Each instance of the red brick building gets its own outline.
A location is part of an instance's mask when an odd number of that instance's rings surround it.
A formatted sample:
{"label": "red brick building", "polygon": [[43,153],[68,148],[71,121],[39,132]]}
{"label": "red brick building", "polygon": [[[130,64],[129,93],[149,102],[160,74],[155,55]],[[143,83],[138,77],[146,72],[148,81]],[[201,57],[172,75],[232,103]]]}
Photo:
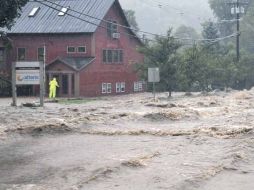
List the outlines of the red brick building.
{"label": "red brick building", "polygon": [[[3,59],[6,63],[2,70],[6,69],[10,72],[11,63],[15,61],[41,61],[45,60],[47,83],[51,78],[56,77],[60,85],[58,92],[58,96],[96,96],[116,94],[122,94],[143,91],[143,84],[139,79],[133,68],[133,63],[143,63],[143,55],[137,52],[137,46],[143,45],[134,32],[127,27],[123,27],[120,25],[129,26],[118,0],[59,0],[55,1],[30,2],[24,7],[20,18],[17,19],[16,23],[11,30],[7,32],[12,44],[12,48]],[[0,49],[0,65],[1,63],[1,52],[5,55],[3,45]]]}

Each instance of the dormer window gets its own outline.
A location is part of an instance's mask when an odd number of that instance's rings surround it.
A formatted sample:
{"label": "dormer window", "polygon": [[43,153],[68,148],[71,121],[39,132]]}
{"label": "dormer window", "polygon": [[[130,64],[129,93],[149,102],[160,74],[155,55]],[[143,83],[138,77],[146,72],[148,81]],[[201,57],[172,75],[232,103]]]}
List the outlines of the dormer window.
{"label": "dormer window", "polygon": [[59,13],[58,12],[58,16],[64,16],[70,7],[63,7]]}
{"label": "dormer window", "polygon": [[40,9],[40,7],[34,7],[30,13],[29,12],[29,17],[33,17],[37,14]]}

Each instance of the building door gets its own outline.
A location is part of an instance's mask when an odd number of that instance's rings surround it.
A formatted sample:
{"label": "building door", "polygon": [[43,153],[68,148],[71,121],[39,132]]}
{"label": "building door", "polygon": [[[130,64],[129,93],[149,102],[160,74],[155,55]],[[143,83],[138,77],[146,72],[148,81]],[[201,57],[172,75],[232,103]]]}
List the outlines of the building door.
{"label": "building door", "polygon": [[[57,88],[57,96],[60,97],[70,97],[74,96],[74,88],[75,80],[74,73],[47,73],[47,84],[49,84],[49,81],[53,79],[53,78],[57,78],[56,79],[59,85],[59,88]],[[47,87],[47,93],[49,90],[48,89]]]}
{"label": "building door", "polygon": [[62,95],[66,96],[70,93],[68,93],[69,85],[70,85],[68,79],[68,75],[66,74],[62,74],[61,77],[61,82],[60,87],[61,85],[61,91]]}

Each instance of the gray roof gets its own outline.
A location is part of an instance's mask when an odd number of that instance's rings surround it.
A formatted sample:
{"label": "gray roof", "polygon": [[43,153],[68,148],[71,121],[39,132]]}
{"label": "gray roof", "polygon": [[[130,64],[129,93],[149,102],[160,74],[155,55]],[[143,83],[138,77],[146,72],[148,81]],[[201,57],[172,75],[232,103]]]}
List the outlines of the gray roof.
{"label": "gray roof", "polygon": [[[21,16],[17,19],[15,24],[10,31],[5,31],[8,33],[12,33],[16,34],[23,33],[32,33],[36,34],[43,33],[93,33],[97,29],[97,25],[102,21],[71,11],[71,9],[91,16],[99,19],[103,19],[112,5],[116,0],[49,0],[55,3],[60,5],[63,7],[70,7],[67,13],[83,19],[96,24],[96,25],[86,22],[68,15],[58,16],[59,11],[62,8],[46,1],[41,2],[49,5],[59,10],[55,10],[51,8],[34,1],[30,1],[23,7]],[[41,7],[37,14],[33,17],[28,16],[34,7]]]}
{"label": "gray roof", "polygon": [[58,58],[46,66],[46,67],[50,67],[50,65],[56,63],[58,61],[59,61],[65,64],[75,70],[78,71],[82,70],[84,68],[94,61],[96,59],[93,57],[58,57]]}

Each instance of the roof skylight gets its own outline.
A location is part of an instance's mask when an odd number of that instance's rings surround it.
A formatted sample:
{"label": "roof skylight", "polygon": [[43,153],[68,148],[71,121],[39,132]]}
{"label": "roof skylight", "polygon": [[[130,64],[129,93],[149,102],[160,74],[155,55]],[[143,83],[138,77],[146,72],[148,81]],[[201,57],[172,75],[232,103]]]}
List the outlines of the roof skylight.
{"label": "roof skylight", "polygon": [[68,7],[63,7],[59,13],[58,12],[58,16],[64,16],[68,10],[70,8]]}
{"label": "roof skylight", "polygon": [[40,8],[41,7],[34,7],[30,13],[29,12],[29,17],[34,17],[38,12]]}

